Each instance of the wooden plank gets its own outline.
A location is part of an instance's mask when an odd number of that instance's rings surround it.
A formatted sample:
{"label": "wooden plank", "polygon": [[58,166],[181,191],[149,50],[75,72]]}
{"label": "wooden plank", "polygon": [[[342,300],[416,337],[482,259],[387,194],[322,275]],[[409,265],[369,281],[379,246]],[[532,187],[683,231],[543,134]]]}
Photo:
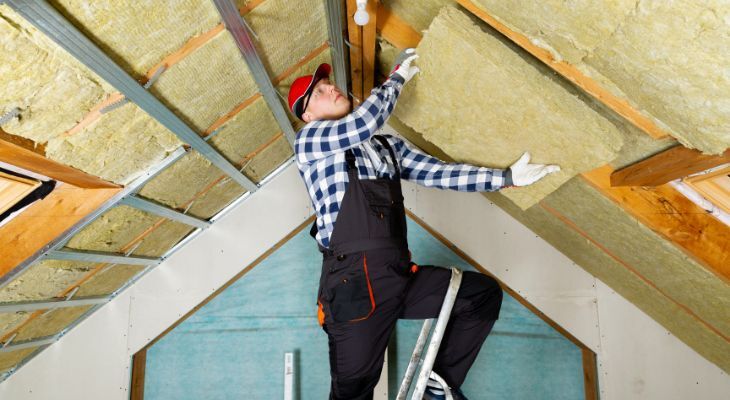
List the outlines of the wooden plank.
{"label": "wooden plank", "polygon": [[350,45],[349,49],[350,55],[351,83],[351,91],[355,104],[361,103],[363,98],[363,60],[362,37],[362,29],[354,21],[354,15],[357,10],[355,0],[346,0],[346,16],[348,27],[348,34]]}
{"label": "wooden plank", "polygon": [[19,202],[41,185],[40,181],[19,177],[1,172],[0,173],[0,215]]}
{"label": "wooden plank", "polygon": [[612,187],[623,186],[657,186],[696,173],[730,162],[730,148],[721,155],[706,155],[696,150],[679,145],[664,151],[649,158],[613,172],[610,181]]}
{"label": "wooden plank", "polygon": [[2,141],[13,144],[22,148],[43,156],[45,156],[45,144],[40,144],[26,138],[6,132],[0,128],[0,141]]}
{"label": "wooden plank", "polygon": [[649,228],[675,244],[682,250],[723,280],[730,283],[730,228],[706,212],[668,185],[653,187],[612,187],[609,180],[613,169],[608,165],[601,168],[581,174],[583,178],[595,188]]}
{"label": "wooden plank", "polygon": [[726,212],[730,214],[730,166],[707,174],[692,177],[684,180],[685,183],[691,187],[705,198]]}
{"label": "wooden plank", "polygon": [[0,140],[0,161],[64,182],[83,188],[91,189],[94,188],[119,188],[120,186],[84,172],[46,158],[38,153],[28,150],[14,144]]}
{"label": "wooden plank", "polygon": [[478,17],[538,59],[619,114],[650,136],[656,139],[667,137],[669,134],[656,125],[653,121],[639,112],[625,100],[618,97],[581,72],[578,68],[562,60],[556,60],[550,52],[532,43],[529,38],[512,30],[497,20],[485,11],[477,6],[471,0],[457,0],[459,4]]}
{"label": "wooden plank", "polygon": [[375,68],[376,61],[375,56],[375,52],[377,36],[376,33],[377,10],[380,2],[377,0],[368,0],[366,10],[369,15],[369,22],[362,29],[362,60],[363,82],[363,96],[367,97],[374,86]]}
{"label": "wooden plank", "polygon": [[422,37],[422,35],[390,10],[388,7],[380,2],[377,12],[377,28],[378,32],[383,38],[396,47],[400,49],[412,48],[417,47]]}
{"label": "wooden plank", "polygon": [[0,246],[0,276],[2,276],[64,232],[84,217],[96,209],[109,199],[121,189],[88,189],[80,188],[70,185],[60,185],[45,198],[36,202],[0,228],[0,235],[3,239],[3,246]]}
{"label": "wooden plank", "polygon": [[144,400],[144,387],[146,367],[146,357],[147,349],[143,348],[133,356],[130,389],[130,400]]}
{"label": "wooden plank", "polygon": [[595,353],[589,349],[583,347],[582,352],[582,360],[584,380],[584,384],[585,400],[597,400],[599,399],[597,366]]}

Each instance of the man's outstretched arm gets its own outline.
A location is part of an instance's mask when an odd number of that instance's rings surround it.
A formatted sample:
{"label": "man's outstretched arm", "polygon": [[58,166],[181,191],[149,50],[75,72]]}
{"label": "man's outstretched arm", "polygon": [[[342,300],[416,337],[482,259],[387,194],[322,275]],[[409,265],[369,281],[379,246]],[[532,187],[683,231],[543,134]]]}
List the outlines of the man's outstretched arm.
{"label": "man's outstretched arm", "polygon": [[424,186],[468,192],[484,192],[495,191],[505,187],[529,185],[550,173],[559,171],[559,167],[552,165],[529,164],[529,154],[525,153],[520,160],[507,169],[480,167],[467,164],[451,163],[446,163],[421,151],[410,146],[398,137],[386,136],[388,140],[400,155],[401,170],[402,178],[406,179]]}

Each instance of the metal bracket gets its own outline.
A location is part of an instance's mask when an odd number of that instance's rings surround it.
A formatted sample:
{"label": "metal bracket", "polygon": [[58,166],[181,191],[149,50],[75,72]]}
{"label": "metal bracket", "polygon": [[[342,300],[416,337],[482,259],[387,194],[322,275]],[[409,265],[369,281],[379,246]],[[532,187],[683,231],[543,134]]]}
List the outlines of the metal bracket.
{"label": "metal bracket", "polygon": [[[143,86],[144,89],[147,90],[158,80],[162,73],[166,71],[168,67],[165,65],[161,65],[150,78]],[[117,109],[128,103],[130,101],[125,97],[124,97],[118,101],[111,104],[101,109],[100,112],[101,114],[105,114]]]}
{"label": "metal bracket", "polygon": [[11,110],[0,117],[0,125],[2,125],[8,122],[16,117],[20,114],[20,108],[16,107]]}

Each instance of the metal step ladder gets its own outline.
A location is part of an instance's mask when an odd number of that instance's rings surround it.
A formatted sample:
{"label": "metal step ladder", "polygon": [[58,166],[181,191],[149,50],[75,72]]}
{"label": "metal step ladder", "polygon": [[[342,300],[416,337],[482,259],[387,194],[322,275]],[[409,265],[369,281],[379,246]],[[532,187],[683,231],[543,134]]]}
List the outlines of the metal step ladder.
{"label": "metal step ladder", "polygon": [[[463,275],[461,270],[451,266],[452,272],[448,289],[433,331],[425,356],[421,357],[432,327],[434,318],[425,320],[397,396],[395,400],[405,400],[420,363],[420,370],[414,391],[411,400],[422,400],[440,345],[456,299]],[[453,400],[452,395],[445,381],[434,373],[432,378],[441,383],[447,400]]]}

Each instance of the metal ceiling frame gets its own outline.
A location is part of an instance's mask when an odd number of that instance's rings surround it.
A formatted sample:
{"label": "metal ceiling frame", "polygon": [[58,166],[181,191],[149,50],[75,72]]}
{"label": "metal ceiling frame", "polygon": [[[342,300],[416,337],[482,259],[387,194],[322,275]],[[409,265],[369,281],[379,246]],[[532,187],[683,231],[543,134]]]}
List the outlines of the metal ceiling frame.
{"label": "metal ceiling frame", "polygon": [[193,148],[243,187],[252,192],[258,189],[257,185],[244,175],[232,164],[158,99],[149,92],[118,65],[45,0],[4,0],[10,7],[61,47],[124,95],[126,99],[130,100]]}
{"label": "metal ceiling frame", "polygon": [[171,208],[161,205],[157,203],[134,195],[130,195],[122,199],[118,204],[128,206],[166,218],[170,220],[186,224],[201,229],[207,229],[212,223],[180,212]]}
{"label": "metal ceiling frame", "polygon": [[218,10],[227,29],[234,39],[256,82],[261,93],[287,139],[293,148],[296,135],[289,119],[287,113],[279,99],[277,93],[265,68],[259,56],[242,16],[231,0],[212,0]]}
{"label": "metal ceiling frame", "polygon": [[347,60],[345,57],[343,30],[345,16],[344,9],[342,0],[323,0],[325,4],[328,26],[329,42],[335,78],[335,82],[339,89],[344,93],[349,93],[347,86]]}
{"label": "metal ceiling frame", "polygon": [[[189,149],[181,146],[160,162],[150,168],[96,210],[85,217],[6,274],[0,277],[0,290],[34,264],[46,258],[99,262],[146,265],[147,267],[108,296],[98,296],[76,299],[61,299],[0,303],[0,312],[52,310],[68,307],[92,305],[90,309],[57,334],[14,344],[9,344],[0,348],[0,352],[12,351],[33,347],[39,348],[16,365],[0,375],[0,383],[115,297],[135,283],[155,267],[196,237],[200,233],[251,196],[256,190],[266,184],[294,163],[294,157],[289,158],[257,184],[251,181],[157,99],[149,93],[44,0],[0,0],[0,4],[6,3],[66,51],[114,86],[119,91],[204,156],[248,191],[225,207],[208,221],[196,218],[136,196],[137,192],[148,182],[187,153]],[[192,226],[196,228],[159,258],[141,257],[99,252],[60,250],[77,233],[110,209],[121,205],[126,205]],[[295,134],[283,107],[276,97],[277,92],[267,74],[246,30],[241,28],[243,21],[236,9],[237,20],[230,13],[231,2],[223,0],[212,0],[225,8],[229,21],[242,36],[249,45],[245,48],[236,40],[264,96],[291,144]]]}

